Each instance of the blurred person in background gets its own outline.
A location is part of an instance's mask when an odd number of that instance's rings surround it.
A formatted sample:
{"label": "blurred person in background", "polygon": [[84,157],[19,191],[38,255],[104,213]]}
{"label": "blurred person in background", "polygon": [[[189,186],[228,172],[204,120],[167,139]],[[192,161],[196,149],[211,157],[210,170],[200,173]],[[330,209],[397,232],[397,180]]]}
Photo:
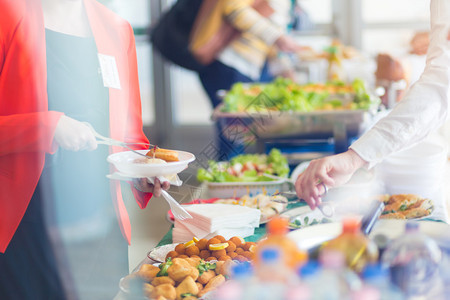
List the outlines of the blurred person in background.
{"label": "blurred person in background", "polygon": [[[201,24],[204,25],[193,32],[191,48],[196,49],[204,40],[213,40],[216,32],[212,32],[210,28],[215,28],[214,23],[221,22],[222,18],[241,33],[239,37],[235,39],[222,50],[213,62],[204,67],[199,73],[200,80],[210,99],[211,103],[214,108],[220,104],[221,100],[217,94],[218,90],[228,90],[235,82],[265,82],[270,81],[277,75],[286,70],[278,70],[277,74],[270,73],[267,62],[277,56],[277,51],[292,53],[301,51],[302,47],[286,34],[291,15],[291,0],[268,0],[256,1],[228,0],[222,0],[220,5],[215,6],[216,11],[208,16],[210,17]],[[255,7],[261,8],[257,11]]]}
{"label": "blurred person in background", "polygon": [[[126,240],[130,241],[130,221],[123,201],[121,187],[118,182],[109,182],[105,175],[111,173],[106,159],[110,152],[107,147],[98,147],[93,131],[83,122],[88,122],[101,134],[122,141],[149,144],[143,132],[135,45],[132,27],[125,21],[94,0],[0,0],[0,159],[0,299],[112,299],[117,292],[119,279],[128,273],[127,243],[117,233],[121,231]],[[117,218],[106,219],[108,229],[92,236],[88,248],[72,257],[64,250],[70,250],[69,237],[60,236],[59,227],[62,223],[80,222],[85,224],[76,233],[79,237],[88,236],[95,230],[95,220],[101,217],[102,210],[114,206]],[[153,193],[160,195],[161,185],[157,180],[154,186],[144,180],[137,180],[131,183],[132,192],[141,208],[146,206]],[[82,271],[80,278],[72,278],[71,270],[75,267]],[[83,296],[79,291],[81,286],[87,290]],[[113,147],[113,153],[124,149]],[[166,182],[162,188],[169,188]]]}
{"label": "blurred person in background", "polygon": [[308,167],[297,179],[295,185],[298,197],[305,200],[313,210],[321,203],[321,197],[326,191],[326,187],[335,187],[346,183],[357,169],[364,167],[370,169],[389,155],[419,142],[445,122],[448,110],[449,102],[448,96],[450,81],[450,2],[446,0],[431,0],[431,25],[430,42],[425,69],[420,78],[408,91],[403,99],[399,102],[388,116],[382,119],[371,129],[358,139],[346,152],[312,161]]}

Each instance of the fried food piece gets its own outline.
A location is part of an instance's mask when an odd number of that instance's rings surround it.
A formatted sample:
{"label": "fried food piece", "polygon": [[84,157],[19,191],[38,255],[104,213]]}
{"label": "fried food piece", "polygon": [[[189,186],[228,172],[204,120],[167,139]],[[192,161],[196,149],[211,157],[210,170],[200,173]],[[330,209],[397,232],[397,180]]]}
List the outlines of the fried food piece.
{"label": "fried food piece", "polygon": [[222,255],[224,256],[220,256],[218,260],[221,261],[231,260],[231,257],[227,255]]}
{"label": "fried food piece", "polygon": [[184,280],[187,276],[191,275],[193,267],[189,264],[186,260],[178,258],[173,259],[173,264],[169,267],[167,271],[170,278],[172,279],[176,282],[180,282]]}
{"label": "fried food piece", "polygon": [[230,237],[230,241],[232,241],[236,246],[237,247],[241,247],[242,244],[245,243],[242,238],[235,236],[231,238]]}
{"label": "fried food piece", "polygon": [[211,256],[211,252],[207,250],[201,250],[200,253],[200,258],[205,259]]}
{"label": "fried food piece", "polygon": [[237,248],[235,251],[235,253],[239,254],[237,255],[242,255],[243,252],[244,254],[245,250],[241,248]]}
{"label": "fried food piece", "polygon": [[226,252],[228,253],[233,252],[236,250],[236,244],[235,246],[234,242],[230,241],[226,242],[230,245],[226,248]]}
{"label": "fried food piece", "polygon": [[208,250],[207,246],[208,248],[209,244],[208,246],[208,240],[203,238],[204,239],[200,239],[196,244],[196,245],[199,249],[200,251],[203,250]]}
{"label": "fried food piece", "polygon": [[155,149],[151,149],[150,151],[146,153],[147,156],[152,157],[153,157],[164,160],[164,161],[169,162],[179,161],[178,154],[176,151],[167,149],[157,148],[155,153]]}
{"label": "fried food piece", "polygon": [[380,219],[406,219],[406,218],[403,214],[399,213],[390,213],[382,215],[381,214]]}
{"label": "fried food piece", "polygon": [[199,271],[196,267],[192,267],[192,268],[191,272],[189,276],[194,279],[195,282],[198,279],[199,275]]}
{"label": "fried food piece", "polygon": [[409,219],[412,218],[418,218],[426,216],[427,216],[431,213],[427,210],[422,208],[413,208],[399,213],[401,214],[405,216],[405,217]]}
{"label": "fried food piece", "polygon": [[174,286],[175,286],[175,281],[168,276],[160,276],[162,277],[157,277],[152,280],[151,284],[156,287],[156,286],[164,284],[170,284]]}
{"label": "fried food piece", "polygon": [[217,275],[208,282],[208,283],[201,292],[198,293],[198,297],[201,297],[207,293],[215,289],[219,286],[225,282],[225,277],[222,275]]}
{"label": "fried food piece", "polygon": [[255,258],[255,254],[249,251],[246,251],[241,255],[247,258],[249,260],[253,260]]}
{"label": "fried food piece", "polygon": [[226,241],[226,240],[223,236],[219,235],[215,235],[217,236],[212,237],[217,239],[221,242],[218,243],[225,243]]}
{"label": "fried food piece", "polygon": [[193,281],[192,277],[188,276],[177,286],[176,291],[176,299],[178,300],[182,300],[181,294],[182,295],[188,293],[194,295],[198,295],[199,292],[198,287],[194,280]]}
{"label": "fried food piece", "polygon": [[216,264],[216,268],[215,270],[217,275],[230,276],[231,274],[231,270],[233,265],[237,264],[237,262],[232,260],[228,260],[224,262],[222,261],[218,261]]}
{"label": "fried food piece", "polygon": [[217,260],[217,258],[212,256],[207,258],[206,257],[205,261],[212,261]]}
{"label": "fried food piece", "polygon": [[196,255],[198,256],[200,253],[200,251],[198,247],[194,245],[191,246],[185,249],[185,255],[189,256]]}
{"label": "fried food piece", "polygon": [[226,254],[232,258],[230,259],[234,259],[238,254],[235,252],[230,252]]}
{"label": "fried food piece", "polygon": [[209,270],[205,272],[196,280],[201,284],[204,285],[208,283],[211,279],[215,277],[216,275],[215,271],[211,270]]}
{"label": "fried food piece", "polygon": [[195,300],[199,299],[195,296],[188,296],[181,299],[185,300]]}
{"label": "fried food piece", "polygon": [[175,300],[177,295],[176,292],[176,290],[174,286],[170,284],[163,284],[155,287],[153,292],[152,295],[153,298],[156,298],[160,296],[164,297],[169,300]]}
{"label": "fried food piece", "polygon": [[211,279],[209,281],[205,287],[205,289],[210,288],[215,288],[219,286],[220,285],[225,282],[225,278],[222,274],[218,274],[220,275],[217,275]]}
{"label": "fried food piece", "polygon": [[144,296],[149,297],[147,298],[151,298],[153,294],[155,287],[148,283],[144,283],[143,288],[143,292]]}
{"label": "fried food piece", "polygon": [[227,253],[225,249],[221,249],[223,250],[215,250],[211,252],[211,255],[217,258],[217,259],[221,257],[221,256],[225,256]]}
{"label": "fried food piece", "polygon": [[252,246],[256,246],[256,243],[252,242],[246,242],[242,247],[245,251],[249,251]]}
{"label": "fried food piece", "polygon": [[174,258],[178,257],[179,255],[180,254],[176,251],[171,251],[167,253],[166,258],[166,262],[169,257],[173,259]]}
{"label": "fried food piece", "polygon": [[189,258],[184,259],[193,267],[197,267],[198,263],[199,264],[201,260],[201,258],[197,256],[193,256]]}
{"label": "fried food piece", "polygon": [[216,263],[216,267],[214,271],[215,271],[216,275],[222,274],[220,272],[222,268],[222,267],[225,263],[225,261],[217,261]]}
{"label": "fried food piece", "polygon": [[175,251],[180,255],[186,254],[185,253],[185,247],[184,243],[182,243],[180,244],[175,247]]}
{"label": "fried food piece", "polygon": [[199,290],[199,292],[203,289],[203,285],[199,282],[196,282],[196,284]]}
{"label": "fried food piece", "polygon": [[239,262],[243,262],[248,261],[248,257],[247,259],[246,257],[242,255],[238,255],[233,259],[239,261]]}
{"label": "fried food piece", "polygon": [[209,239],[206,245],[206,249],[209,250],[209,245],[212,244],[217,244],[221,243],[219,239],[214,238],[210,238],[212,239]]}
{"label": "fried food piece", "polygon": [[153,265],[149,264],[143,264],[137,273],[140,278],[141,278],[146,282],[151,282],[156,276],[159,272],[161,270],[157,267]]}

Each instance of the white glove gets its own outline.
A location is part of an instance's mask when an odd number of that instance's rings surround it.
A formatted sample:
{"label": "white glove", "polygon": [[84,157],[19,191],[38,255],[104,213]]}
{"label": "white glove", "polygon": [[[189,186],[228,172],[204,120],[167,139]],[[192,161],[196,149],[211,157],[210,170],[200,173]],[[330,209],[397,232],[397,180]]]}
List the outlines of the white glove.
{"label": "white glove", "polygon": [[88,150],[95,150],[97,147],[97,142],[93,133],[89,127],[81,122],[71,118],[63,115],[60,119],[57,125],[55,132],[54,139],[59,146],[67,150],[73,151]]}

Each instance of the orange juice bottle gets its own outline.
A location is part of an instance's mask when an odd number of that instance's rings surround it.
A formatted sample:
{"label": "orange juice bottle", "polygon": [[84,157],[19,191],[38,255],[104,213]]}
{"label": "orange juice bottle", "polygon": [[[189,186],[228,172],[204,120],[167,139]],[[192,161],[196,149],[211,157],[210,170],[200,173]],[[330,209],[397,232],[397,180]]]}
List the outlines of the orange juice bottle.
{"label": "orange juice bottle", "polygon": [[268,222],[266,226],[267,230],[267,238],[259,242],[256,249],[255,262],[256,266],[260,261],[260,256],[263,250],[267,248],[275,248],[280,250],[282,256],[282,260],[285,266],[289,268],[294,269],[301,265],[307,261],[307,253],[299,250],[295,242],[288,237],[287,238],[288,228],[288,220],[283,218],[273,218]]}
{"label": "orange juice bottle", "polygon": [[349,218],[343,220],[343,232],[337,237],[324,244],[321,250],[334,250],[342,252],[344,254],[347,266],[357,272],[361,272],[364,267],[368,264],[377,262],[378,256],[378,248],[372,241],[361,232],[360,227],[360,221],[353,218]]}

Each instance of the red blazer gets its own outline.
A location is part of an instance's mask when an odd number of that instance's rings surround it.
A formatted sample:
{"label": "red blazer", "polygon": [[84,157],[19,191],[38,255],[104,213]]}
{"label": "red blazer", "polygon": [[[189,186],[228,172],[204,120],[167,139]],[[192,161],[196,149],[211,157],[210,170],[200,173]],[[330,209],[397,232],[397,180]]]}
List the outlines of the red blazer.
{"label": "red blazer", "polygon": [[[5,251],[25,212],[38,182],[44,166],[45,154],[57,152],[57,146],[52,140],[58,122],[63,113],[48,110],[46,64],[45,33],[41,0],[0,0],[1,11],[0,16],[0,253]],[[83,0],[99,53],[115,57],[119,74],[121,90],[109,88],[110,116],[110,134],[112,138],[123,141],[149,142],[143,132],[135,43],[132,28],[128,23],[94,0]],[[122,232],[129,244],[131,227],[122,196],[119,182],[113,181],[112,196]],[[133,193],[141,208],[145,207],[153,194],[139,192],[133,188]],[[119,147],[112,147],[112,152],[124,151]]]}

